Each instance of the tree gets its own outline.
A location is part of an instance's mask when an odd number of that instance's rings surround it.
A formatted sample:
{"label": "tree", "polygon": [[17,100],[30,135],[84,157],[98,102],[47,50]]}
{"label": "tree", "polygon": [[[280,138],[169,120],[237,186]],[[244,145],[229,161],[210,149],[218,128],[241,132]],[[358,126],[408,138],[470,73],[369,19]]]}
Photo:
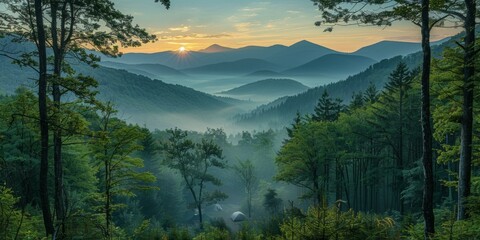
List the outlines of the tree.
{"label": "tree", "polygon": [[38,196],[34,196],[38,191],[38,172],[39,168],[38,153],[41,150],[39,144],[40,140],[39,135],[39,128],[37,119],[38,113],[38,100],[33,93],[23,88],[18,88],[14,96],[6,97],[0,100],[0,140],[1,144],[0,151],[0,158],[2,163],[0,166],[0,180],[3,184],[22,196],[21,200],[18,205],[22,208],[26,207],[31,204],[37,204]]}
{"label": "tree", "polygon": [[446,6],[438,11],[454,16],[462,21],[465,32],[464,42],[463,46],[459,44],[464,51],[463,60],[463,85],[462,89],[463,95],[461,126],[461,145],[459,166],[458,185],[458,206],[457,219],[460,220],[467,218],[466,204],[467,198],[470,196],[471,190],[472,158],[473,115],[475,80],[475,63],[478,52],[475,48],[476,40],[477,6],[475,0],[465,0],[460,2],[454,1],[447,1],[443,4]]}
{"label": "tree", "polygon": [[245,188],[245,191],[247,195],[247,203],[248,215],[251,219],[252,203],[253,193],[257,183],[257,178],[255,172],[255,168],[252,163],[248,158],[247,160],[243,161],[239,161],[236,165],[232,166],[234,171],[240,179]]}
{"label": "tree", "polygon": [[277,193],[275,189],[271,189],[269,188],[264,196],[264,200],[263,204],[266,210],[272,215],[277,214],[282,203],[282,199],[277,197],[278,194]]}
{"label": "tree", "polygon": [[361,92],[357,92],[359,93],[353,93],[352,98],[352,100],[349,106],[348,105],[348,110],[350,111],[363,107],[365,103],[364,98],[364,94]]}
{"label": "tree", "polygon": [[222,184],[221,180],[208,172],[212,168],[218,168],[223,169],[226,165],[222,155],[222,149],[211,140],[202,139],[200,143],[195,143],[187,137],[189,132],[176,128],[167,130],[170,135],[167,142],[165,142],[163,148],[166,159],[166,163],[169,167],[178,171],[183,179],[186,186],[192,195],[194,208],[198,209],[200,228],[203,229],[203,222],[202,207],[206,204],[208,205],[227,198],[226,194],[217,190],[210,192],[205,191],[206,187],[210,184],[217,186]]}
{"label": "tree", "polygon": [[[150,36],[142,29],[132,24],[132,17],[124,14],[115,9],[112,1],[106,0],[77,1],[73,0],[60,1],[56,0],[44,2],[35,0],[32,7],[32,0],[20,0],[10,1],[4,0],[0,2],[11,12],[1,12],[0,19],[2,34],[6,33],[18,40],[23,38],[35,42],[37,46],[39,69],[39,101],[40,119],[42,142],[40,180],[40,197],[42,201],[42,208],[47,235],[53,234],[53,224],[49,208],[47,180],[48,162],[48,146],[47,95],[47,59],[46,46],[48,42],[53,50],[53,59],[52,90],[55,112],[60,113],[61,97],[67,90],[78,94],[77,86],[64,83],[61,76],[62,72],[66,69],[64,59],[68,53],[72,53],[86,63],[94,65],[98,59],[92,54],[87,54],[83,47],[91,47],[105,54],[114,56],[118,55],[118,46],[138,46],[142,42],[153,40],[154,36]],[[55,210],[58,220],[62,226],[65,216],[65,204],[63,184],[62,147],[62,133],[60,125],[60,119],[54,117],[54,157],[55,179]],[[44,18],[47,14],[50,18],[50,28],[44,26]],[[170,0],[154,0],[170,8]],[[34,54],[22,54],[30,59]],[[30,64],[33,62],[25,59],[24,63]],[[50,34],[46,34],[45,28],[49,30]],[[99,22],[105,23],[103,27]]]}
{"label": "tree", "polygon": [[312,119],[315,121],[334,121],[339,118],[338,117],[340,113],[343,109],[343,107],[340,99],[336,99],[334,100],[330,98],[328,93],[326,89],[325,89],[321,97],[318,101],[317,105],[314,110],[314,115],[313,113]]}
{"label": "tree", "polygon": [[103,176],[102,186],[104,203],[103,212],[105,216],[105,223],[104,234],[107,239],[111,239],[112,235],[112,212],[116,210],[119,206],[115,205],[113,201],[114,197],[121,196],[134,196],[132,189],[141,189],[143,190],[152,189],[153,187],[141,184],[144,182],[155,182],[155,176],[148,172],[139,172],[136,170],[143,167],[143,160],[132,156],[133,153],[142,149],[140,143],[145,137],[144,132],[137,126],[128,125],[124,122],[113,117],[115,113],[112,105],[108,104],[100,110],[102,114],[98,125],[99,129],[95,133],[91,143],[92,151],[94,160],[102,164],[100,176]]}
{"label": "tree", "polygon": [[424,220],[425,221],[424,230],[424,238],[427,239],[431,238],[435,232],[433,205],[434,182],[433,169],[432,142],[432,138],[430,104],[430,82],[431,60],[430,33],[431,29],[434,25],[430,25],[430,0],[421,0],[421,22],[422,48],[423,55],[421,79],[421,100],[422,104],[421,113],[421,120],[423,139],[423,151],[422,156],[424,176],[424,188],[422,204]]}
{"label": "tree", "polygon": [[39,109],[41,140],[40,167],[40,172],[39,174],[40,178],[39,182],[40,188],[39,188],[42,212],[43,212],[43,218],[47,236],[54,232],[49,203],[48,194],[48,142],[48,129],[47,106],[47,65],[46,42],[46,35],[44,27],[42,7],[42,0],[35,0],[34,5],[35,19],[36,25],[30,25],[31,31],[32,33],[30,37],[34,40],[37,46],[39,69],[39,77],[38,90],[39,104],[38,102]]}
{"label": "tree", "polygon": [[278,170],[275,179],[278,181],[283,181],[305,189],[308,191],[303,197],[312,199],[315,204],[320,204],[324,202],[329,186],[329,179],[330,163],[332,159],[334,137],[330,131],[333,123],[325,122],[311,122],[300,126],[294,133],[293,137],[283,145],[275,160]]}
{"label": "tree", "polygon": [[[133,17],[126,15],[115,9],[114,4],[108,0],[100,0],[84,1],[68,0],[64,1],[54,0],[48,3],[50,20],[50,34],[51,38],[49,42],[53,52],[52,94],[54,111],[58,113],[62,111],[61,97],[68,92],[72,92],[81,98],[91,93],[79,91],[80,84],[68,84],[61,75],[69,67],[65,60],[67,53],[79,57],[81,61],[94,66],[98,58],[92,54],[87,54],[83,47],[90,47],[107,55],[115,56],[119,55],[118,46],[133,47],[154,40],[155,36],[149,34],[138,26],[132,23]],[[55,118],[53,139],[54,145],[55,189],[55,208],[57,216],[57,221],[63,222],[65,218],[65,204],[63,182],[62,145],[62,137],[61,118]],[[104,22],[103,26],[97,22]],[[161,2],[168,5],[167,1]]]}
{"label": "tree", "polygon": [[385,143],[391,147],[395,161],[394,166],[396,170],[394,173],[394,180],[396,192],[395,198],[398,199],[398,209],[403,216],[404,212],[404,200],[401,196],[401,193],[405,187],[403,176],[403,171],[408,163],[405,158],[405,146],[407,146],[406,137],[408,128],[415,129],[410,123],[414,122],[411,117],[417,116],[417,108],[412,107],[412,99],[415,99],[409,91],[412,87],[413,81],[418,72],[409,70],[405,63],[400,62],[394,71],[390,74],[389,79],[385,86],[385,90],[378,100],[378,104],[374,105],[375,111],[375,116],[379,119],[374,123],[385,139]]}
{"label": "tree", "polygon": [[[302,116],[300,115],[299,111],[297,111],[295,116],[294,121],[291,125],[291,127],[288,127],[286,128],[288,137],[291,138],[293,137],[294,133],[303,122]],[[287,138],[284,142],[284,143],[289,140]]]}
{"label": "tree", "polygon": [[366,90],[364,94],[364,100],[365,102],[370,104],[376,102],[378,99],[378,90],[377,90],[375,85],[371,82],[370,83]]}

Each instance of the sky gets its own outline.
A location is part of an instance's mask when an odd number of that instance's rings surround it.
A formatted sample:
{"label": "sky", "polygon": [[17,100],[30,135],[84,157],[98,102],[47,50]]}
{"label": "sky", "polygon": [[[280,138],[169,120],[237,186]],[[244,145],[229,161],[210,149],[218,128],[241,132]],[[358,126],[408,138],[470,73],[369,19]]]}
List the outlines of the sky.
{"label": "sky", "polygon": [[[331,32],[323,32],[324,28],[315,26],[314,22],[318,20],[320,13],[310,0],[171,0],[172,4],[169,10],[151,0],[114,0],[115,6],[121,11],[134,17],[134,22],[157,36],[158,40],[154,43],[150,43],[136,48],[123,49],[122,52],[158,52],[170,50],[178,50],[181,46],[187,50],[201,50],[213,44],[217,44],[228,47],[237,48],[251,45],[262,46],[269,46],[277,44],[289,45],[302,40],[307,40],[338,51],[347,52],[352,52],[362,47],[384,40],[415,42],[420,42],[420,28],[408,22],[398,22],[389,27],[361,27],[357,26],[337,27]],[[431,40],[435,41],[458,33],[461,29],[443,28],[435,28],[431,35]]]}

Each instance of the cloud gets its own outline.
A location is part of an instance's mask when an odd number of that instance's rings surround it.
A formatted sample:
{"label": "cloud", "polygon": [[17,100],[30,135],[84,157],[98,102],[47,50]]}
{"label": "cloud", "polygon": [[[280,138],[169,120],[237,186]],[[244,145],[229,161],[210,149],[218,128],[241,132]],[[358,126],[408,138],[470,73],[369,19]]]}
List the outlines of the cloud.
{"label": "cloud", "polygon": [[191,45],[191,43],[181,42],[167,42],[167,44],[173,45],[177,45],[186,46]]}
{"label": "cloud", "polygon": [[158,32],[153,32],[154,35],[160,35],[169,33],[170,32],[162,31],[156,31]]}
{"label": "cloud", "polygon": [[248,12],[256,12],[266,9],[264,8],[247,8],[249,7],[241,9],[241,11]]}
{"label": "cloud", "polygon": [[242,15],[244,17],[255,17],[259,15],[256,13],[250,13]]}
{"label": "cloud", "polygon": [[168,29],[171,31],[183,32],[187,32],[191,29],[190,28],[189,26],[182,26],[180,27],[173,27]]}
{"label": "cloud", "polygon": [[244,32],[249,31],[251,26],[253,26],[253,24],[249,22],[245,22],[241,23],[238,23],[234,25],[237,30],[237,31],[242,32]]}
{"label": "cloud", "polygon": [[276,26],[272,23],[268,23],[268,24],[264,26],[267,28],[273,28]]}
{"label": "cloud", "polygon": [[227,38],[232,36],[230,35],[225,33],[219,34],[207,34],[191,33],[193,34],[174,35],[162,36],[158,37],[163,40],[177,40],[181,39],[184,40],[203,39],[210,39]]}

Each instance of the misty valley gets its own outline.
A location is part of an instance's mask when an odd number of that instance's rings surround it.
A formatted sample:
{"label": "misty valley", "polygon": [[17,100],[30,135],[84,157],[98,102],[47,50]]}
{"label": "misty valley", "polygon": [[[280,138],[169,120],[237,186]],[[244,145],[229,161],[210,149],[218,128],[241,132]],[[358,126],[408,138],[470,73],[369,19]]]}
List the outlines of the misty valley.
{"label": "misty valley", "polygon": [[[393,1],[361,2],[312,0],[302,4],[281,0],[277,7],[286,17],[279,20],[270,1],[194,3],[183,0],[161,0],[138,4],[107,0],[77,1],[0,0],[0,239],[247,239],[480,239],[479,102],[478,14],[475,0],[445,1],[441,3]],[[154,23],[153,9],[165,17],[165,21]],[[389,37],[377,32],[388,28],[394,29]],[[337,40],[337,45],[321,42],[330,37]],[[205,16],[199,12],[216,12],[219,16]]]}

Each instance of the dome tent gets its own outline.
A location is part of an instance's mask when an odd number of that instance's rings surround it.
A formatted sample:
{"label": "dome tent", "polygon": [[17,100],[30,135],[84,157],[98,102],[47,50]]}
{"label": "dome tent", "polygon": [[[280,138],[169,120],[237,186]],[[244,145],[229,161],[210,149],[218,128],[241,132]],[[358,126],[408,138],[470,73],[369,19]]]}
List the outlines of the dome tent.
{"label": "dome tent", "polygon": [[239,211],[234,212],[231,216],[231,220],[234,222],[239,222],[247,220],[247,218],[245,214]]}

